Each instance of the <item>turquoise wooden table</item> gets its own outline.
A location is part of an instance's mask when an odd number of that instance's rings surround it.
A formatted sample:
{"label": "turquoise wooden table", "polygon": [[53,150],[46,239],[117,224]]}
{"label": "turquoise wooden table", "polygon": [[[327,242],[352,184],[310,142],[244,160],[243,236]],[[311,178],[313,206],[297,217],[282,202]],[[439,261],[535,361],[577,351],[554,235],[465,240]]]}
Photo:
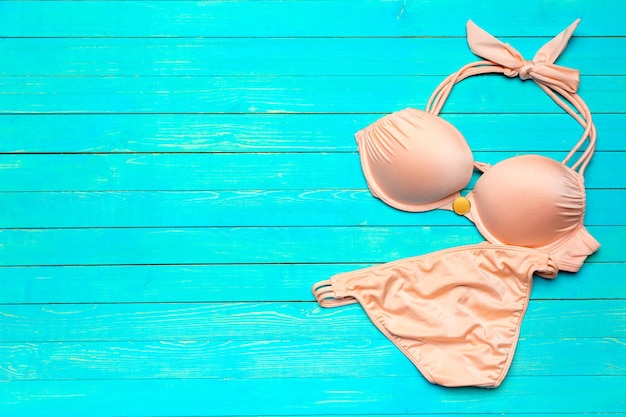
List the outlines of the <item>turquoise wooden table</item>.
{"label": "turquoise wooden table", "polygon": [[[0,12],[0,416],[306,416],[334,415],[405,416],[626,414],[626,141],[624,137],[626,122],[626,1],[483,1],[470,5],[459,1],[261,0],[257,1],[1,1]],[[358,305],[329,310],[318,307],[309,291],[312,284],[335,273],[483,240],[470,222],[449,212],[412,214],[395,211],[371,196],[361,172],[353,133],[385,114],[410,106],[423,108],[432,90],[445,76],[474,59],[465,42],[465,23],[469,18],[531,57],[540,46],[580,16],[583,20],[558,64],[581,69],[580,93],[592,110],[598,130],[598,150],[586,173],[588,200],[586,225],[603,246],[577,274],[562,273],[554,282],[537,278],[510,374],[497,390],[432,386],[372,324]],[[581,128],[534,85],[496,75],[466,80],[455,89],[443,114],[463,132],[479,160],[493,163],[515,154],[534,152],[561,159],[578,138]]]}

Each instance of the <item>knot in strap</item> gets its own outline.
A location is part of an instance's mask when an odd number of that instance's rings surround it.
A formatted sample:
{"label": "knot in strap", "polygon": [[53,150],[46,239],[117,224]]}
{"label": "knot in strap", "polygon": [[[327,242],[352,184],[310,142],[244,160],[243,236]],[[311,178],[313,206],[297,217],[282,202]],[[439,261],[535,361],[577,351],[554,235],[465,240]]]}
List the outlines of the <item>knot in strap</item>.
{"label": "knot in strap", "polygon": [[478,26],[470,20],[467,24],[467,41],[473,53],[493,63],[501,66],[504,74],[510,77],[518,76],[523,80],[531,79],[552,89],[559,88],[571,93],[577,92],[580,75],[578,70],[553,64],[566,46],[580,20],[579,18],[557,36],[540,48],[532,60],[525,60],[519,52],[509,44],[502,42]]}
{"label": "knot in strap", "polygon": [[525,80],[532,78],[532,73],[535,67],[535,65],[533,61],[529,60],[525,60],[523,65],[520,69],[518,74],[520,78],[520,79]]}
{"label": "knot in strap", "polygon": [[[454,85],[469,77],[481,74],[499,73],[511,77],[519,77],[523,80],[531,79],[563,109],[585,129],[578,142],[561,163],[566,164],[579,152],[588,140],[588,145],[576,162],[570,166],[582,176],[595,150],[597,133],[589,109],[586,104],[576,92],[578,88],[580,75],[578,70],[553,64],[566,46],[580,20],[579,18],[563,31],[539,49],[532,60],[525,60],[520,53],[510,45],[500,41],[469,20],[467,24],[467,40],[471,50],[485,60],[469,63],[449,76],[435,89],[426,106],[426,111],[435,115],[439,114]],[[488,169],[488,165],[476,163],[475,168],[483,172]]]}
{"label": "knot in strap", "polygon": [[522,80],[534,79],[533,74],[535,67],[535,63],[531,60],[522,60],[523,63],[519,67],[517,66],[513,68],[507,67],[503,67],[503,74],[508,77],[513,78],[518,77]]}

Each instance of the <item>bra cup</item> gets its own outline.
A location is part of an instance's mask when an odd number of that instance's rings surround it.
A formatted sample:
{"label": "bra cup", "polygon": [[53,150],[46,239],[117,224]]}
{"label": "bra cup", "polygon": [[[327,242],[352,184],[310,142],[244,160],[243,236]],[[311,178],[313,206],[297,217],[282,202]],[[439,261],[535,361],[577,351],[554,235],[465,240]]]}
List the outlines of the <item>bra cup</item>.
{"label": "bra cup", "polygon": [[382,118],[356,134],[363,172],[372,193],[389,205],[401,210],[418,212],[437,208],[452,198],[470,182],[473,168],[473,158],[470,148],[461,133],[453,126],[442,118],[417,109],[405,109]]}
{"label": "bra cup", "polygon": [[568,167],[552,159],[537,155],[523,155],[503,161],[495,165],[479,178],[472,193],[474,221],[483,235],[493,243],[499,243],[536,248],[540,248],[550,245],[569,233],[581,227],[585,209],[585,191],[582,177]]}

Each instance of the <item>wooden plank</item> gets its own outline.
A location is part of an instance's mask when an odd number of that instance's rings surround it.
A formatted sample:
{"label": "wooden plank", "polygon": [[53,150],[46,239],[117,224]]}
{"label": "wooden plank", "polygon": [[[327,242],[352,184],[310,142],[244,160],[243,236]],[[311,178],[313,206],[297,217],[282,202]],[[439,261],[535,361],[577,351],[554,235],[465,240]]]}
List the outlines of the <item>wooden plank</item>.
{"label": "wooden plank", "polygon": [[[6,414],[17,417],[26,416],[44,410],[45,416],[83,416],[87,414],[95,416],[123,415],[128,416],[180,416],[191,415],[214,416],[239,415],[245,416],[350,414],[367,415],[450,413],[540,413],[560,412],[565,413],[625,413],[625,401],[619,390],[626,382],[624,377],[518,377],[506,379],[501,387],[495,390],[475,388],[447,389],[429,384],[420,376],[411,377],[351,378],[295,378],[200,380],[191,379],[120,381],[45,381],[5,382],[0,390],[0,402]],[[545,387],[551,387],[548,394]]]}
{"label": "wooden plank", "polygon": [[[393,209],[372,196],[369,190],[335,190],[214,191],[106,192],[0,192],[0,202],[5,210],[0,210],[0,228],[59,228],[82,227],[179,227],[236,226],[335,226],[468,225],[467,219],[442,210],[416,214]],[[587,195],[585,225],[626,225],[626,213],[608,211],[604,207],[619,207],[626,204],[626,189],[589,189]]]}
{"label": "wooden plank", "polygon": [[[465,226],[452,229],[444,227],[366,227],[339,227],[247,228],[237,227],[215,228],[155,228],[151,229],[121,228],[37,229],[11,229],[0,231],[0,265],[12,266],[39,265],[145,264],[248,263],[307,262],[373,262],[400,258],[443,248],[481,242],[481,238],[473,227]],[[600,253],[600,258],[607,260],[607,251]],[[612,259],[618,254],[613,251]]]}
{"label": "wooden plank", "polygon": [[[184,153],[193,152],[353,152],[358,148],[353,134],[384,115],[378,114],[276,114],[219,115],[207,114],[147,115],[0,115],[0,130],[12,140],[0,141],[0,153],[29,153],[180,152]],[[445,119],[454,124],[464,135],[473,151],[518,151],[527,152],[550,151],[568,151],[582,133],[579,125],[568,115],[564,114],[446,114]],[[599,137],[597,151],[626,151],[626,141],[622,140],[623,127],[626,123],[626,113],[614,114],[593,114]],[[507,132],[506,139],[502,139],[502,132]]]}
{"label": "wooden plank", "polygon": [[[493,0],[458,7],[456,2],[341,0],[256,1],[176,1],[0,2],[0,185],[0,416],[124,415],[129,416],[336,415],[435,416],[626,414],[625,388],[626,288],[623,242],[626,215],[611,209],[626,204],[623,178],[625,113],[621,109],[626,84],[623,28],[624,2],[556,1],[531,0],[513,12],[511,4]],[[428,384],[402,354],[373,326],[359,306],[324,310],[311,301],[310,284],[334,273],[483,239],[466,220],[446,212],[415,215],[394,211],[369,195],[360,171],[353,133],[384,114],[410,105],[421,108],[439,79],[473,57],[465,44],[464,22],[470,17],[529,56],[579,15],[584,19],[559,63],[582,69],[581,96],[588,101],[599,129],[600,151],[587,172],[588,204],[586,223],[603,246],[577,274],[562,274],[555,280],[536,279],[517,354],[508,378],[499,390],[446,389]],[[558,159],[576,141],[580,128],[535,87],[499,77],[468,80],[456,88],[444,114],[466,134],[478,158],[493,162],[520,152],[545,152]]]}
{"label": "wooden plank", "polygon": [[[222,341],[243,340],[251,342],[262,340],[344,340],[350,335],[363,339],[377,338],[381,335],[358,304],[332,309],[321,308],[315,302],[275,302],[211,303],[103,304],[9,304],[0,306],[0,321],[3,331],[3,343],[38,342],[143,342],[168,341]],[[610,300],[532,300],[522,325],[521,338],[626,338],[626,299]]]}
{"label": "wooden plank", "polygon": [[[314,38],[161,38],[157,39],[133,38],[0,38],[0,46],[4,59],[0,61],[0,76],[43,76],[50,77],[103,76],[218,76],[241,75],[296,75],[300,76],[357,75],[397,76],[430,75],[446,76],[467,63],[479,59],[469,51],[465,38]],[[558,60],[558,64],[580,70],[582,75],[626,75],[626,58],[616,52],[626,49],[626,40],[622,38],[576,38]],[[548,38],[503,38],[530,59]],[[441,50],[456,51],[452,54],[440,54]],[[293,53],[305,49],[307,54]]]}
{"label": "wooden plank", "polygon": [[[256,227],[190,228],[111,228],[47,229],[7,229],[0,231],[0,265],[9,266],[80,265],[147,265],[229,263],[356,263],[384,262],[429,253],[436,250],[484,242],[473,226],[377,227]],[[624,262],[621,238],[626,232],[625,226],[591,226],[587,228],[604,247],[589,259],[598,262]]]}
{"label": "wooden plank", "polygon": [[[360,269],[373,264],[325,264],[253,264],[195,265],[72,266],[20,267],[0,267],[0,274],[0,304],[39,303],[110,303],[208,302],[313,301],[311,287],[315,282],[328,278],[337,273]],[[535,278],[531,299],[599,299],[626,298],[626,281],[618,278],[626,275],[626,263],[597,263],[592,259],[577,273],[561,272],[555,280]]]}
{"label": "wooden plank", "polygon": [[623,24],[621,18],[626,12],[623,2],[616,0],[604,1],[601,7],[590,1],[552,1],[548,6],[542,0],[530,0],[512,14],[511,5],[493,0],[459,7],[456,1],[421,2],[417,0],[376,2],[364,0],[319,1],[263,1],[247,2],[211,1],[114,1],[92,1],[73,4],[61,1],[40,3],[35,1],[13,2],[2,2],[0,9],[0,37],[144,37],[148,36],[171,37],[261,37],[432,36],[465,36],[465,22],[471,17],[496,36],[554,36],[577,18],[584,17],[576,36],[622,36]]}
{"label": "wooden plank", "polygon": [[[258,340],[154,342],[63,342],[41,343],[0,343],[0,381],[71,380],[186,379],[219,379],[230,378],[247,379],[270,378],[337,378],[416,377],[416,368],[391,342],[382,337],[374,339],[360,339],[354,335],[347,335],[345,340]],[[593,338],[551,339],[533,338],[520,340],[508,377],[527,376],[626,376],[626,357],[623,353],[626,338]]]}
{"label": "wooden plank", "polygon": [[[60,113],[69,114],[114,113],[378,113],[386,113],[408,107],[423,108],[432,92],[442,80],[441,76],[386,77],[372,76],[328,76],[324,77],[306,76],[227,76],[221,77],[80,77],[68,79],[52,77],[0,77],[0,114],[32,114]],[[449,98],[444,110],[448,113],[563,113],[562,109],[554,104],[550,98],[533,83],[498,75],[484,77],[473,77],[464,81]],[[583,76],[579,92],[594,113],[616,113],[616,106],[626,94],[626,76]]]}
{"label": "wooden plank", "polygon": [[[356,152],[342,153],[193,154],[56,154],[0,155],[0,191],[210,191],[293,190],[314,189],[364,190],[367,186],[361,170],[359,156]],[[626,161],[626,152],[597,152],[586,173],[586,188],[626,188],[626,178],[613,174],[621,171]],[[503,152],[475,152],[474,157],[477,161],[495,163],[519,154]],[[541,152],[541,154],[560,161],[566,153]]]}

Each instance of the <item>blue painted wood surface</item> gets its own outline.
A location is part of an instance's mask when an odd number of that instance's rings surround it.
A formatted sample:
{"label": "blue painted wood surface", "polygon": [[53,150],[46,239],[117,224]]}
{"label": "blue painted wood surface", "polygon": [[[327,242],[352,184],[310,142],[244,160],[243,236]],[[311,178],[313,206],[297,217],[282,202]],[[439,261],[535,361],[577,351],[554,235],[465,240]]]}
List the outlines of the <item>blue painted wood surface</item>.
{"label": "blue painted wood surface", "polygon": [[[626,89],[625,1],[490,1],[264,0],[256,1],[0,1],[0,416],[181,416],[368,415],[405,416],[626,414],[626,176],[625,104]],[[581,94],[592,110],[598,130],[598,150],[586,174],[588,204],[585,224],[603,245],[578,274],[564,273],[551,282],[537,277],[510,373],[499,389],[448,389],[431,385],[371,323],[358,305],[328,311],[314,304],[309,286],[336,273],[483,239],[469,222],[448,212],[413,214],[393,210],[371,196],[360,170],[353,133],[387,113],[409,106],[422,107],[441,78],[473,59],[465,43],[465,21],[472,19],[528,56],[577,17],[583,20],[559,63],[581,69]],[[443,112],[466,136],[478,160],[492,163],[515,154],[534,152],[561,160],[581,133],[578,125],[530,82],[490,76],[466,80],[456,88]]]}

